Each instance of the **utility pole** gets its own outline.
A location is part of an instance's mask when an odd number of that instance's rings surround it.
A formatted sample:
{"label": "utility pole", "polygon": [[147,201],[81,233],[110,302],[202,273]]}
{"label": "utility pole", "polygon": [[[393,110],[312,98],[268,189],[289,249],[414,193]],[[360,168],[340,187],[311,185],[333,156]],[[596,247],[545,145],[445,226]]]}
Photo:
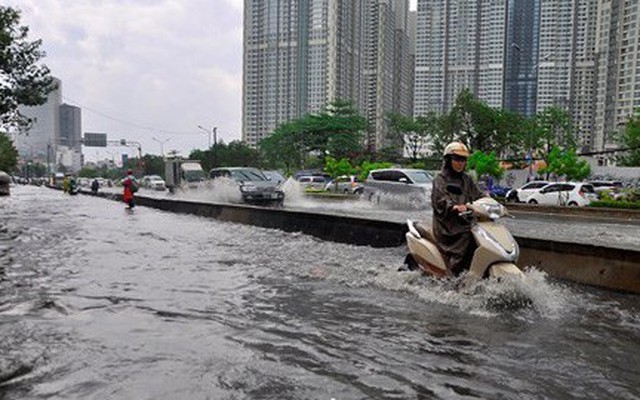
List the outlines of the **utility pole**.
{"label": "utility pole", "polygon": [[212,131],[213,131],[214,144],[213,149],[213,159],[212,168],[215,168],[217,164],[217,127],[213,127]]}
{"label": "utility pole", "polygon": [[[215,168],[217,164],[217,127],[213,127],[210,131],[200,125],[197,127],[205,132],[209,135],[209,150],[212,154],[212,160],[210,160],[211,168]],[[212,135],[213,137],[213,148],[212,145]]]}

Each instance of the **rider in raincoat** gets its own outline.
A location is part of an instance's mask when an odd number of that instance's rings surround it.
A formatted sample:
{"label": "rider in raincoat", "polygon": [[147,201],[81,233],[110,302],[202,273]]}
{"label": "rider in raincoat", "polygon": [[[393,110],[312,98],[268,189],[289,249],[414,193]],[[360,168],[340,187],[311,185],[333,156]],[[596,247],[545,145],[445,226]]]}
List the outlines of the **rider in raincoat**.
{"label": "rider in raincoat", "polygon": [[[434,178],[431,197],[433,212],[433,232],[439,248],[445,256],[445,260],[452,275],[456,276],[465,270],[468,270],[476,247],[471,231],[471,221],[460,214],[468,210],[466,205],[484,196],[469,175],[464,172],[469,154],[467,147],[461,142],[453,142],[446,146],[444,153],[444,165],[440,173]],[[458,193],[453,193],[447,185],[453,185],[460,188]]]}

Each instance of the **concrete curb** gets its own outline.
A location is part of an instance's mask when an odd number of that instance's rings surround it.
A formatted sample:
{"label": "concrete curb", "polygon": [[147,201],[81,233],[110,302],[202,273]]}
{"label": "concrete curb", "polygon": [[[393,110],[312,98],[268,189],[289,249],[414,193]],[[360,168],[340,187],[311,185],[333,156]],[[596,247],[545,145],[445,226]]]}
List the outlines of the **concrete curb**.
{"label": "concrete curb", "polygon": [[551,214],[561,214],[564,216],[571,216],[585,218],[591,218],[609,220],[619,220],[629,222],[636,222],[640,223],[640,210],[592,207],[570,207],[533,205],[517,203],[508,203],[506,205],[509,211],[515,214],[520,213]]}
{"label": "concrete curb", "polygon": [[[549,215],[560,214],[564,216],[572,216],[578,218],[618,221],[631,222],[636,222],[640,223],[640,210],[596,207],[545,206],[541,205],[534,205],[523,203],[507,203],[506,205],[511,213],[515,215],[520,214],[545,214]],[[323,200],[338,201],[342,201],[346,202],[359,200],[360,197],[356,195],[331,194],[329,195],[321,193],[305,193],[305,197],[318,198]]]}

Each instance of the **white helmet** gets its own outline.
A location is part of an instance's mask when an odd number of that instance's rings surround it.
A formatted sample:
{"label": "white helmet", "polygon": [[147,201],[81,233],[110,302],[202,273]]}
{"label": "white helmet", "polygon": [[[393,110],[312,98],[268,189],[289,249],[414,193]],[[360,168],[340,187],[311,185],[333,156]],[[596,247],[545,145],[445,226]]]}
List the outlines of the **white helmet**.
{"label": "white helmet", "polygon": [[452,155],[456,155],[468,158],[469,156],[469,151],[466,145],[460,142],[451,142],[445,147],[444,152],[444,156]]}

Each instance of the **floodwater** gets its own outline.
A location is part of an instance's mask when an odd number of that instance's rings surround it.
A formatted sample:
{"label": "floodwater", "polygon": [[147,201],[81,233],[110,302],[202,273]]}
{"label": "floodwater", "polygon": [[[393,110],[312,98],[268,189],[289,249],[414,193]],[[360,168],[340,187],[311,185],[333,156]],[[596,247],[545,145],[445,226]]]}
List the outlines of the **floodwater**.
{"label": "floodwater", "polygon": [[12,187],[12,195],[0,200],[0,399],[546,399],[640,399],[640,297],[558,282],[537,271],[528,271],[525,284],[485,282],[473,296],[453,291],[453,282],[434,282],[414,272],[398,272],[405,248],[375,249],[320,241],[308,236],[229,223],[140,207],[129,213],[122,203],[86,196],[70,196],[42,187]]}

